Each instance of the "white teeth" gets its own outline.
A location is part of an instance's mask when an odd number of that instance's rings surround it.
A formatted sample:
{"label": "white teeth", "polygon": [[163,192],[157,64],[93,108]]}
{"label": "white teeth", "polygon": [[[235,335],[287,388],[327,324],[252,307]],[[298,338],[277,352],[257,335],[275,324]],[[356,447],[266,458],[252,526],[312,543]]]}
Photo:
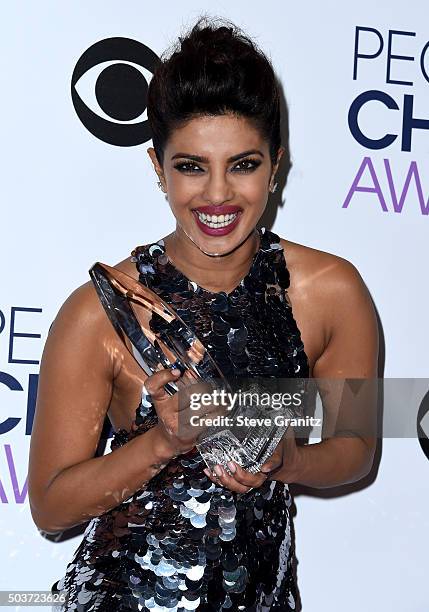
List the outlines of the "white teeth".
{"label": "white teeth", "polygon": [[228,225],[236,219],[238,213],[229,213],[225,215],[209,215],[202,213],[197,212],[200,221],[206,225],[212,228],[217,228],[224,227]]}

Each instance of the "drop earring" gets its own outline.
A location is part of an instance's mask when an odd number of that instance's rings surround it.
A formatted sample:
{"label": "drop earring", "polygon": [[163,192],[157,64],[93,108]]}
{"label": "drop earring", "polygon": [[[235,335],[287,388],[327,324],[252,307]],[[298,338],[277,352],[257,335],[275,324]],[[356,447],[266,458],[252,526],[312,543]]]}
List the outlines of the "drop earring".
{"label": "drop earring", "polygon": [[169,201],[168,200],[168,196],[167,193],[164,189],[162,185],[161,181],[158,181],[157,183],[158,187],[162,190],[165,195],[165,200]]}
{"label": "drop earring", "polygon": [[273,193],[276,191],[278,185],[277,181],[275,184],[270,187],[270,192]]}

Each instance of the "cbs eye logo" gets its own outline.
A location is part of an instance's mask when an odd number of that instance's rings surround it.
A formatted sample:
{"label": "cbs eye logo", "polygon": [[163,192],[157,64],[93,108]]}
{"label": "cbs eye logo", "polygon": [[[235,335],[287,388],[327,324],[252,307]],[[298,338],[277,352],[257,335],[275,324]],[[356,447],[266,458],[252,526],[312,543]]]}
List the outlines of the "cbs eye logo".
{"label": "cbs eye logo", "polygon": [[126,147],[139,145],[152,139],[146,113],[148,84],[160,59],[149,47],[135,40],[119,37],[115,37],[99,41],[87,49],[78,60],[74,69],[71,82],[71,93],[73,105],[82,124],[97,138],[109,144]]}
{"label": "cbs eye logo", "polygon": [[417,432],[419,443],[423,452],[429,461],[429,439],[428,435],[429,431],[429,390],[423,398],[418,411],[417,420]]}

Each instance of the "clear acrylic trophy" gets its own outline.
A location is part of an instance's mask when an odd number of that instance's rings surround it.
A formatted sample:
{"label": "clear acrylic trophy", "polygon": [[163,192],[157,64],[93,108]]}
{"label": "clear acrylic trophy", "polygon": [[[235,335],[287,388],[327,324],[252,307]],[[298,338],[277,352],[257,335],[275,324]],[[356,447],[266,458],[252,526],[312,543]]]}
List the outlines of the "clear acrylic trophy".
{"label": "clear acrylic trophy", "polygon": [[[171,395],[184,388],[196,383],[207,383],[210,388],[222,389],[226,395],[233,392],[234,382],[226,379],[219,368],[195,333],[177,314],[171,306],[166,303],[154,292],[127,274],[98,261],[91,268],[89,272],[100,300],[112,324],[127,348],[148,376],[163,368],[179,368],[182,376],[176,381],[165,385],[165,391]],[[227,461],[233,460],[249,472],[256,473],[273,452],[288,428],[288,418],[297,417],[297,409],[282,408],[282,413],[257,401],[266,386],[252,380],[243,396],[244,401],[236,402],[232,410],[224,405],[224,415],[228,417],[228,426],[209,426],[196,445],[208,468],[213,471],[215,465],[220,464],[229,472]],[[242,424],[250,419],[255,419],[251,425]]]}

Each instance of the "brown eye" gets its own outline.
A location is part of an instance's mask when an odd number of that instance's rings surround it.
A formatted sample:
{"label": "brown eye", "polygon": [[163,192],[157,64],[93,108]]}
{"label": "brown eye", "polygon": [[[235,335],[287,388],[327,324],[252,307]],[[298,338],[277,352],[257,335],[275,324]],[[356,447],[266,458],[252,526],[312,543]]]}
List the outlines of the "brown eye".
{"label": "brown eye", "polygon": [[187,173],[191,174],[198,173],[203,170],[196,164],[193,162],[183,162],[175,165],[174,164],[174,168],[183,173]]}
{"label": "brown eye", "polygon": [[251,159],[245,159],[236,164],[233,169],[234,171],[242,173],[246,173],[254,171],[261,164],[261,160]]}

